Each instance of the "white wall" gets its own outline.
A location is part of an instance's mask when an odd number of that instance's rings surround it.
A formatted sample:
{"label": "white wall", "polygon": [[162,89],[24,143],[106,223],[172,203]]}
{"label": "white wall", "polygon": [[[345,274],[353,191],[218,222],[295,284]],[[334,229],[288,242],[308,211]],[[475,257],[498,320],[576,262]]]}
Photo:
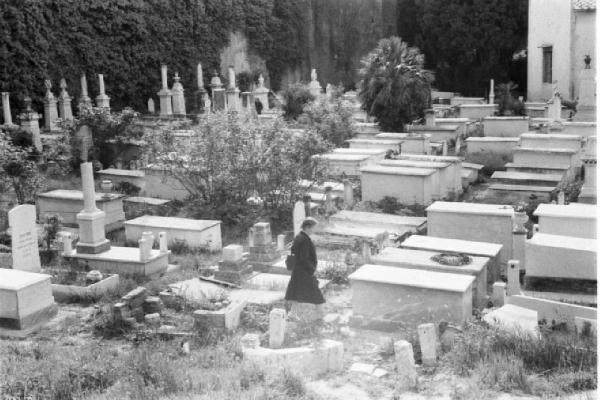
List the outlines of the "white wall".
{"label": "white wall", "polygon": [[552,95],[552,83],[542,83],[542,46],[549,45],[553,46],[552,79],[558,81],[558,90],[564,97],[571,97],[571,46],[572,34],[571,29],[572,5],[570,0],[529,0],[528,41],[528,80],[527,101],[537,101],[549,99]]}
{"label": "white wall", "polygon": [[595,26],[596,12],[592,11],[574,11],[574,27],[572,51],[572,75],[573,85],[572,83],[573,95],[570,97],[574,99],[579,96],[579,81],[581,70],[585,68],[584,58],[587,53],[592,57],[591,67],[595,70],[598,63],[595,52]]}

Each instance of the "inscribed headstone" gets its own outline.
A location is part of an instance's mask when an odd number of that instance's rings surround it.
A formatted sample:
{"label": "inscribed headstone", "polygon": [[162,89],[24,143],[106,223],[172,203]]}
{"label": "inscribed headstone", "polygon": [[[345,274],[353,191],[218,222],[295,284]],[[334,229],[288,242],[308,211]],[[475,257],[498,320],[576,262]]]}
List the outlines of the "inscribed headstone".
{"label": "inscribed headstone", "polygon": [[11,228],[13,269],[21,270],[38,273],[41,271],[41,266],[38,245],[38,239],[36,227],[36,209],[34,205],[20,205],[10,210],[8,214],[9,224]]}

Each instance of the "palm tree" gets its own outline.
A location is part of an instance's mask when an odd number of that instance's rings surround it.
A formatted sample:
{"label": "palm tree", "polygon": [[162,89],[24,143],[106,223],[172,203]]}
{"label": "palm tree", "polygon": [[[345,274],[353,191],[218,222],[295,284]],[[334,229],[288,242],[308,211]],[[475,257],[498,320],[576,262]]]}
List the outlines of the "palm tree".
{"label": "palm tree", "polygon": [[361,78],[359,97],[362,102],[362,107],[371,115],[376,117],[382,129],[388,131],[402,131],[405,124],[424,117],[424,110],[431,106],[431,84],[435,78],[431,71],[424,69],[424,56],[417,47],[411,47],[399,37],[391,37],[380,40],[376,48],[361,60],[362,67],[359,73]]}

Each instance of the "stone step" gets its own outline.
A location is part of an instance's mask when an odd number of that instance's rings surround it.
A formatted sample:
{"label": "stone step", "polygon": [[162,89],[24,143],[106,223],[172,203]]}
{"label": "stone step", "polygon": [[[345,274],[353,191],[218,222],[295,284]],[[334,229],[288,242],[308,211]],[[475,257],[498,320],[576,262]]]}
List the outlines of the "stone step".
{"label": "stone step", "polygon": [[546,167],[540,167],[535,165],[531,165],[526,163],[513,163],[515,162],[505,164],[505,168],[510,172],[536,173],[545,174],[564,174],[570,169],[565,166],[559,166],[549,165]]}
{"label": "stone step", "polygon": [[556,189],[556,187],[546,186],[537,186],[514,184],[505,184],[497,183],[489,186],[489,190],[507,191],[531,192],[535,194],[540,194],[545,195],[549,194]]}
{"label": "stone step", "polygon": [[534,186],[556,186],[563,180],[563,174],[550,174],[532,173],[508,171],[496,171],[492,176],[492,178],[495,182],[509,184],[520,184]]}

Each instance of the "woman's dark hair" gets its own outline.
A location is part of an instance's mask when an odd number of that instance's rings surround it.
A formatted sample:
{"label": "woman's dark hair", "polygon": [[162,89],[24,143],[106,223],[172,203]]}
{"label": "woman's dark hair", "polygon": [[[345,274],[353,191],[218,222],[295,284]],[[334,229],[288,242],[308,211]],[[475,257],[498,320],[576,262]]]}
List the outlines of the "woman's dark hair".
{"label": "woman's dark hair", "polygon": [[301,225],[301,229],[303,229],[317,225],[317,221],[315,219],[311,218],[308,218],[304,220]]}

